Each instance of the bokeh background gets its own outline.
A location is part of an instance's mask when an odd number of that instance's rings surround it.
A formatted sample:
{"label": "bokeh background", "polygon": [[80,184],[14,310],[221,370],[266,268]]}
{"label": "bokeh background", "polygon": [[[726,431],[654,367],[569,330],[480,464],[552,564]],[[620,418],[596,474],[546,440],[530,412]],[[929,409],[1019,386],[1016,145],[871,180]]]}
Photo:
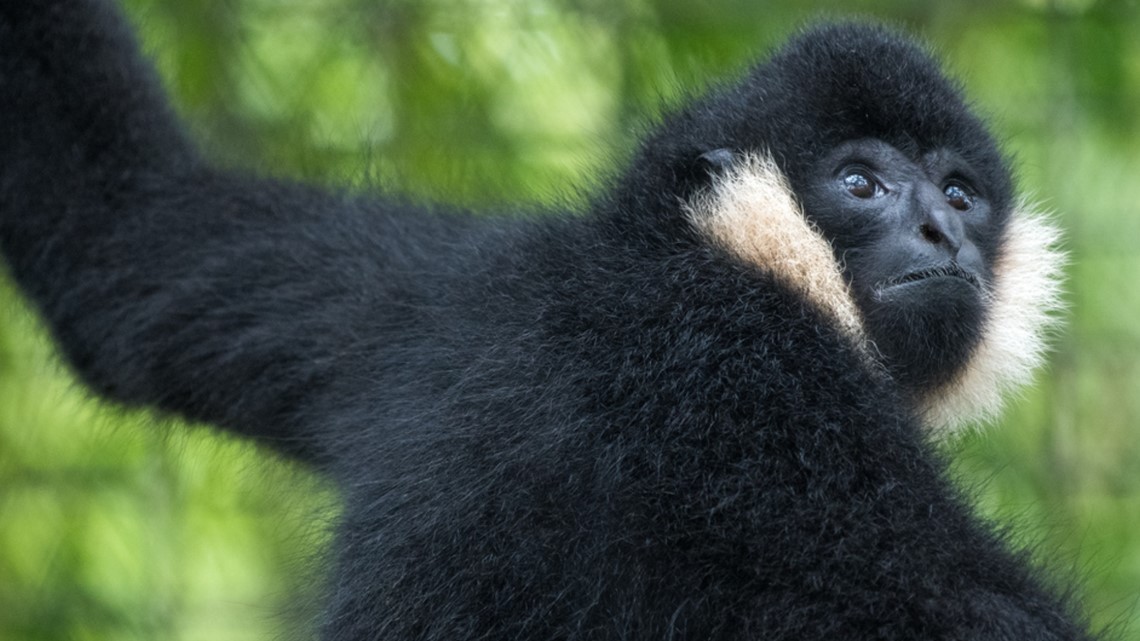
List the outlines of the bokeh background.
{"label": "bokeh background", "polygon": [[[1011,527],[1040,561],[1078,584],[1091,619],[1123,640],[1140,639],[1140,49],[1140,8],[1135,0],[910,1],[690,0],[129,0],[124,4],[191,127],[218,162],[343,185],[380,186],[465,204],[581,202],[591,185],[627,158],[638,131],[681,96],[736,73],[805,23],[818,18],[858,15],[888,20],[929,40],[959,78],[1015,159],[1023,188],[1058,213],[1071,251],[1068,329],[1058,337],[1049,368],[998,425],[944,445],[962,485],[976,496],[981,513]],[[263,640],[303,633],[313,607],[321,551],[337,498],[320,480],[249,445],[222,438],[208,430],[108,406],[86,396],[59,360],[34,314],[0,276],[0,640]]]}

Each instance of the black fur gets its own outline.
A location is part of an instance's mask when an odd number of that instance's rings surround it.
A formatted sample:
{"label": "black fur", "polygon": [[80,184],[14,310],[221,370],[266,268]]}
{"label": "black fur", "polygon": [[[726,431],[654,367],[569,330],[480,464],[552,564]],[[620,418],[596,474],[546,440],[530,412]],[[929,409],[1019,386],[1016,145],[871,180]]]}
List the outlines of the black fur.
{"label": "black fur", "polygon": [[714,149],[769,149],[796,186],[810,160],[853,134],[870,132],[899,147],[951,146],[981,170],[1007,213],[1011,189],[1007,169],[989,137],[929,57],[899,37],[871,27],[843,25],[806,32],[748,76],[670,117],[644,144],[624,177],[586,215],[522,219],[479,217],[384,198],[334,195],[303,186],[220,173],[201,158],[172,116],[115,10],[102,0],[8,0],[0,4],[0,246],[15,277],[38,305],[75,370],[97,391],[125,403],[151,405],[240,432],[319,466],[339,481],[346,501],[323,636],[327,639],[649,639],[1046,641],[1089,639],[1066,605],[1043,589],[1034,569],[976,517],[952,486],[899,393],[818,311],[764,273],[744,268],[708,246],[680,217],[678,203],[708,180],[699,156]]}

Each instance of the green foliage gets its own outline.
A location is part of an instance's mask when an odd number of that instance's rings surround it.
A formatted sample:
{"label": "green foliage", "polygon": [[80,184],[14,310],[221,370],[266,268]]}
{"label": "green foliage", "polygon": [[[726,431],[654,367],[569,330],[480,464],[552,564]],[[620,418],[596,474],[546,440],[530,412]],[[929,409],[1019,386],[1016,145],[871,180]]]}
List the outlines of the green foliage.
{"label": "green foliage", "polygon": [[[811,18],[851,14],[850,1],[534,0],[530,2],[323,0],[287,4],[268,0],[129,0],[127,4],[179,107],[213,155],[225,162],[322,180],[403,190],[472,204],[582,200],[593,178],[617,166],[646,122],[679,96],[734,72]],[[983,514],[1012,526],[1049,566],[1080,581],[1094,623],[1115,627],[1122,638],[1140,638],[1140,272],[1140,216],[1134,215],[1140,191],[1140,11],[1134,1],[1086,0],[939,3],[877,0],[858,3],[860,14],[903,24],[935,43],[1017,158],[1024,188],[1058,212],[1071,248],[1069,329],[1059,338],[1051,367],[1000,426],[946,445],[964,489],[978,497]],[[41,639],[267,639],[304,622],[315,576],[304,564],[323,543],[335,496],[317,480],[248,446],[147,414],[108,407],[86,396],[53,354],[48,339],[9,284],[0,286],[0,638],[18,641]],[[298,615],[286,619],[278,609],[287,602]]]}

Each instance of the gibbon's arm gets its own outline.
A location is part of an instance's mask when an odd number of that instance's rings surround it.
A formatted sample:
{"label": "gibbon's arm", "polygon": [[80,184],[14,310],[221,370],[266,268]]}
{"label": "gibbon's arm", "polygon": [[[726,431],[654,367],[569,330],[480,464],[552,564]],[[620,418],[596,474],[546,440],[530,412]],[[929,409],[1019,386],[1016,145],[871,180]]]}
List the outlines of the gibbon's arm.
{"label": "gibbon's arm", "polygon": [[[398,297],[403,289],[388,273],[408,280],[416,244],[407,242],[407,226],[415,221],[426,237],[452,225],[437,217],[395,221],[374,204],[334,197],[305,187],[226,175],[205,166],[166,103],[152,69],[142,59],[123,19],[110,0],[5,0],[0,3],[0,250],[16,280],[43,312],[63,350],[80,375],[99,392],[125,403],[149,405],[247,433],[301,458],[319,456],[297,428],[307,400],[325,384],[337,358],[371,339],[362,332],[394,331],[391,320],[377,313],[380,297]],[[384,246],[395,233],[403,233],[400,251]]]}

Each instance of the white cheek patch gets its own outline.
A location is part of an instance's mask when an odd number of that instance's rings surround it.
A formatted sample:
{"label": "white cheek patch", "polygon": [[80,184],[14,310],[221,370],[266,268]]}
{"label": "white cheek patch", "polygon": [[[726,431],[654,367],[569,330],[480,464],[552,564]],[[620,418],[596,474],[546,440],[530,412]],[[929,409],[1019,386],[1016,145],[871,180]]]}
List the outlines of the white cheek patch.
{"label": "white cheek patch", "polygon": [[1058,248],[1061,232],[1046,217],[1023,203],[1012,212],[994,269],[995,279],[981,340],[965,369],[956,379],[926,395],[920,406],[924,421],[934,433],[948,434],[966,425],[992,421],[1000,414],[1005,399],[1032,380],[1033,372],[1043,363],[1049,337],[1059,324],[1058,313],[1061,309],[1062,274],[1067,256]]}
{"label": "white cheek patch", "polygon": [[692,225],[716,245],[743,262],[769,272],[788,286],[801,292],[808,301],[833,318],[841,330],[858,345],[864,345],[864,334],[860,316],[829,243],[803,215],[784,176],[774,161],[766,156],[748,154],[736,160],[724,176],[718,177],[710,189],[686,204],[686,214]]}

